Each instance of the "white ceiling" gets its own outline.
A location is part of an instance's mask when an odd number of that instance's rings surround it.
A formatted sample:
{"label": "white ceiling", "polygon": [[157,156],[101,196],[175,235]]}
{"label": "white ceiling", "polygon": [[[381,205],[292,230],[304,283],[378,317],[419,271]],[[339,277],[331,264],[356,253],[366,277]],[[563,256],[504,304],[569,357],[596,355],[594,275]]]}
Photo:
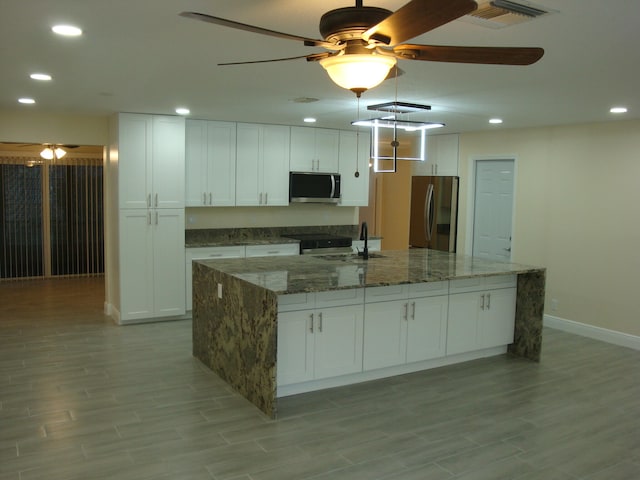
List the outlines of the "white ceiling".
{"label": "white ceiling", "polygon": [[[243,66],[216,66],[220,62],[281,58],[324,51],[291,41],[226,28],[177,16],[180,11],[196,11],[301,36],[317,38],[319,17],[330,9],[354,5],[350,0],[0,0],[0,57],[3,67],[0,77],[0,109],[101,115],[119,111],[172,114],[177,106],[189,107],[193,118],[299,124],[306,115],[318,118],[317,126],[345,128],[359,115],[355,95],[334,85],[320,65],[302,60]],[[365,106],[396,100],[432,105],[431,113],[409,115],[406,119],[440,121],[448,125],[437,133],[446,133],[640,118],[640,0],[535,0],[535,4],[557,12],[531,21],[501,29],[489,29],[459,19],[410,41],[424,44],[544,47],[546,54],[538,63],[526,67],[451,64],[400,60],[398,65],[407,73],[363,94],[360,103],[360,117],[374,116]],[[73,23],[85,31],[80,38],[62,38],[51,33],[50,28],[55,23]],[[365,5],[397,10],[406,0],[365,0]],[[54,77],[52,82],[38,82],[28,78],[32,72],[46,72]],[[629,114],[614,117],[608,109],[615,105],[627,105]],[[298,97],[315,97],[319,101],[306,104],[292,102]],[[19,105],[18,97],[34,97],[36,105]],[[491,116],[505,119],[501,127],[487,124]]]}

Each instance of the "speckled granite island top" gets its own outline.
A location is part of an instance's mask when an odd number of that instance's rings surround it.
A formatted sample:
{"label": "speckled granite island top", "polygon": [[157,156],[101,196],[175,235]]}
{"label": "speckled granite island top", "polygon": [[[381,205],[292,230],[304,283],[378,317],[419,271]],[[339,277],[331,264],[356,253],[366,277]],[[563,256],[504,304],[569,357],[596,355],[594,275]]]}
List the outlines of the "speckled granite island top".
{"label": "speckled granite island top", "polygon": [[319,256],[306,255],[281,257],[264,257],[245,259],[201,260],[202,264],[281,295],[305,292],[316,292],[352,288],[427,282],[510,273],[518,274],[542,270],[538,267],[512,263],[492,261],[426,249],[413,249],[411,250],[372,252],[369,260],[364,260],[360,257],[335,255]]}
{"label": "speckled granite island top", "polygon": [[365,296],[368,287],[441,281],[509,274],[517,275],[514,339],[506,348],[510,354],[536,361],[540,359],[544,303],[545,269],[512,263],[491,261],[424,249],[372,252],[372,258],[366,260],[353,256],[288,256],[193,261],[193,355],[269,416],[276,417],[278,393],[277,371],[279,296],[309,292],[323,292],[347,289],[364,289]]}

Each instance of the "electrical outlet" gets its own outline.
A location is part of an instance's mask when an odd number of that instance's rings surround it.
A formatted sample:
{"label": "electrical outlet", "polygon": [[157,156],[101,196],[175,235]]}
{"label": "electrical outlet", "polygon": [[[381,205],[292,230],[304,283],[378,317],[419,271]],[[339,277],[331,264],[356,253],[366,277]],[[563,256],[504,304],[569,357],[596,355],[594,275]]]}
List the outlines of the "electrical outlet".
{"label": "electrical outlet", "polygon": [[553,312],[557,311],[558,307],[558,300],[554,298],[555,299],[551,299],[551,302],[550,307]]}
{"label": "electrical outlet", "polygon": [[220,283],[218,283],[218,298],[221,299],[222,299],[222,284]]}

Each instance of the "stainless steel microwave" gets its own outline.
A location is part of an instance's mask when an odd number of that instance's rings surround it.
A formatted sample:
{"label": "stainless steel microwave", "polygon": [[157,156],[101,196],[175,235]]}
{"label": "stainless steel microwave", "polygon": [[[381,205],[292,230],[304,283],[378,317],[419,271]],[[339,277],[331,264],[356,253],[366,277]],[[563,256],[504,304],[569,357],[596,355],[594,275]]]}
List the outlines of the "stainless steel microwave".
{"label": "stainless steel microwave", "polygon": [[302,172],[290,172],[289,183],[289,199],[291,203],[331,203],[336,204],[340,202],[341,196],[341,183],[340,174],[336,173]]}

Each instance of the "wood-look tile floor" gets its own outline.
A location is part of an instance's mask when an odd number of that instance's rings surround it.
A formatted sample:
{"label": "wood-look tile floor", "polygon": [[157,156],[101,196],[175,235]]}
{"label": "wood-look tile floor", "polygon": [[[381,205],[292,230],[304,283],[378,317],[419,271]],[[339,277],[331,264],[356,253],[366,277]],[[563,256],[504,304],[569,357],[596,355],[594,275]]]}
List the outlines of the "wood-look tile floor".
{"label": "wood-look tile floor", "polygon": [[640,352],[552,330],[545,329],[542,360],[540,364],[502,356],[400,377],[281,399],[279,420],[269,420],[191,356],[191,322],[183,321],[118,327],[101,313],[105,290],[101,279],[0,283],[0,480],[69,479],[224,479],[247,480],[326,479],[529,480],[640,480]]}

